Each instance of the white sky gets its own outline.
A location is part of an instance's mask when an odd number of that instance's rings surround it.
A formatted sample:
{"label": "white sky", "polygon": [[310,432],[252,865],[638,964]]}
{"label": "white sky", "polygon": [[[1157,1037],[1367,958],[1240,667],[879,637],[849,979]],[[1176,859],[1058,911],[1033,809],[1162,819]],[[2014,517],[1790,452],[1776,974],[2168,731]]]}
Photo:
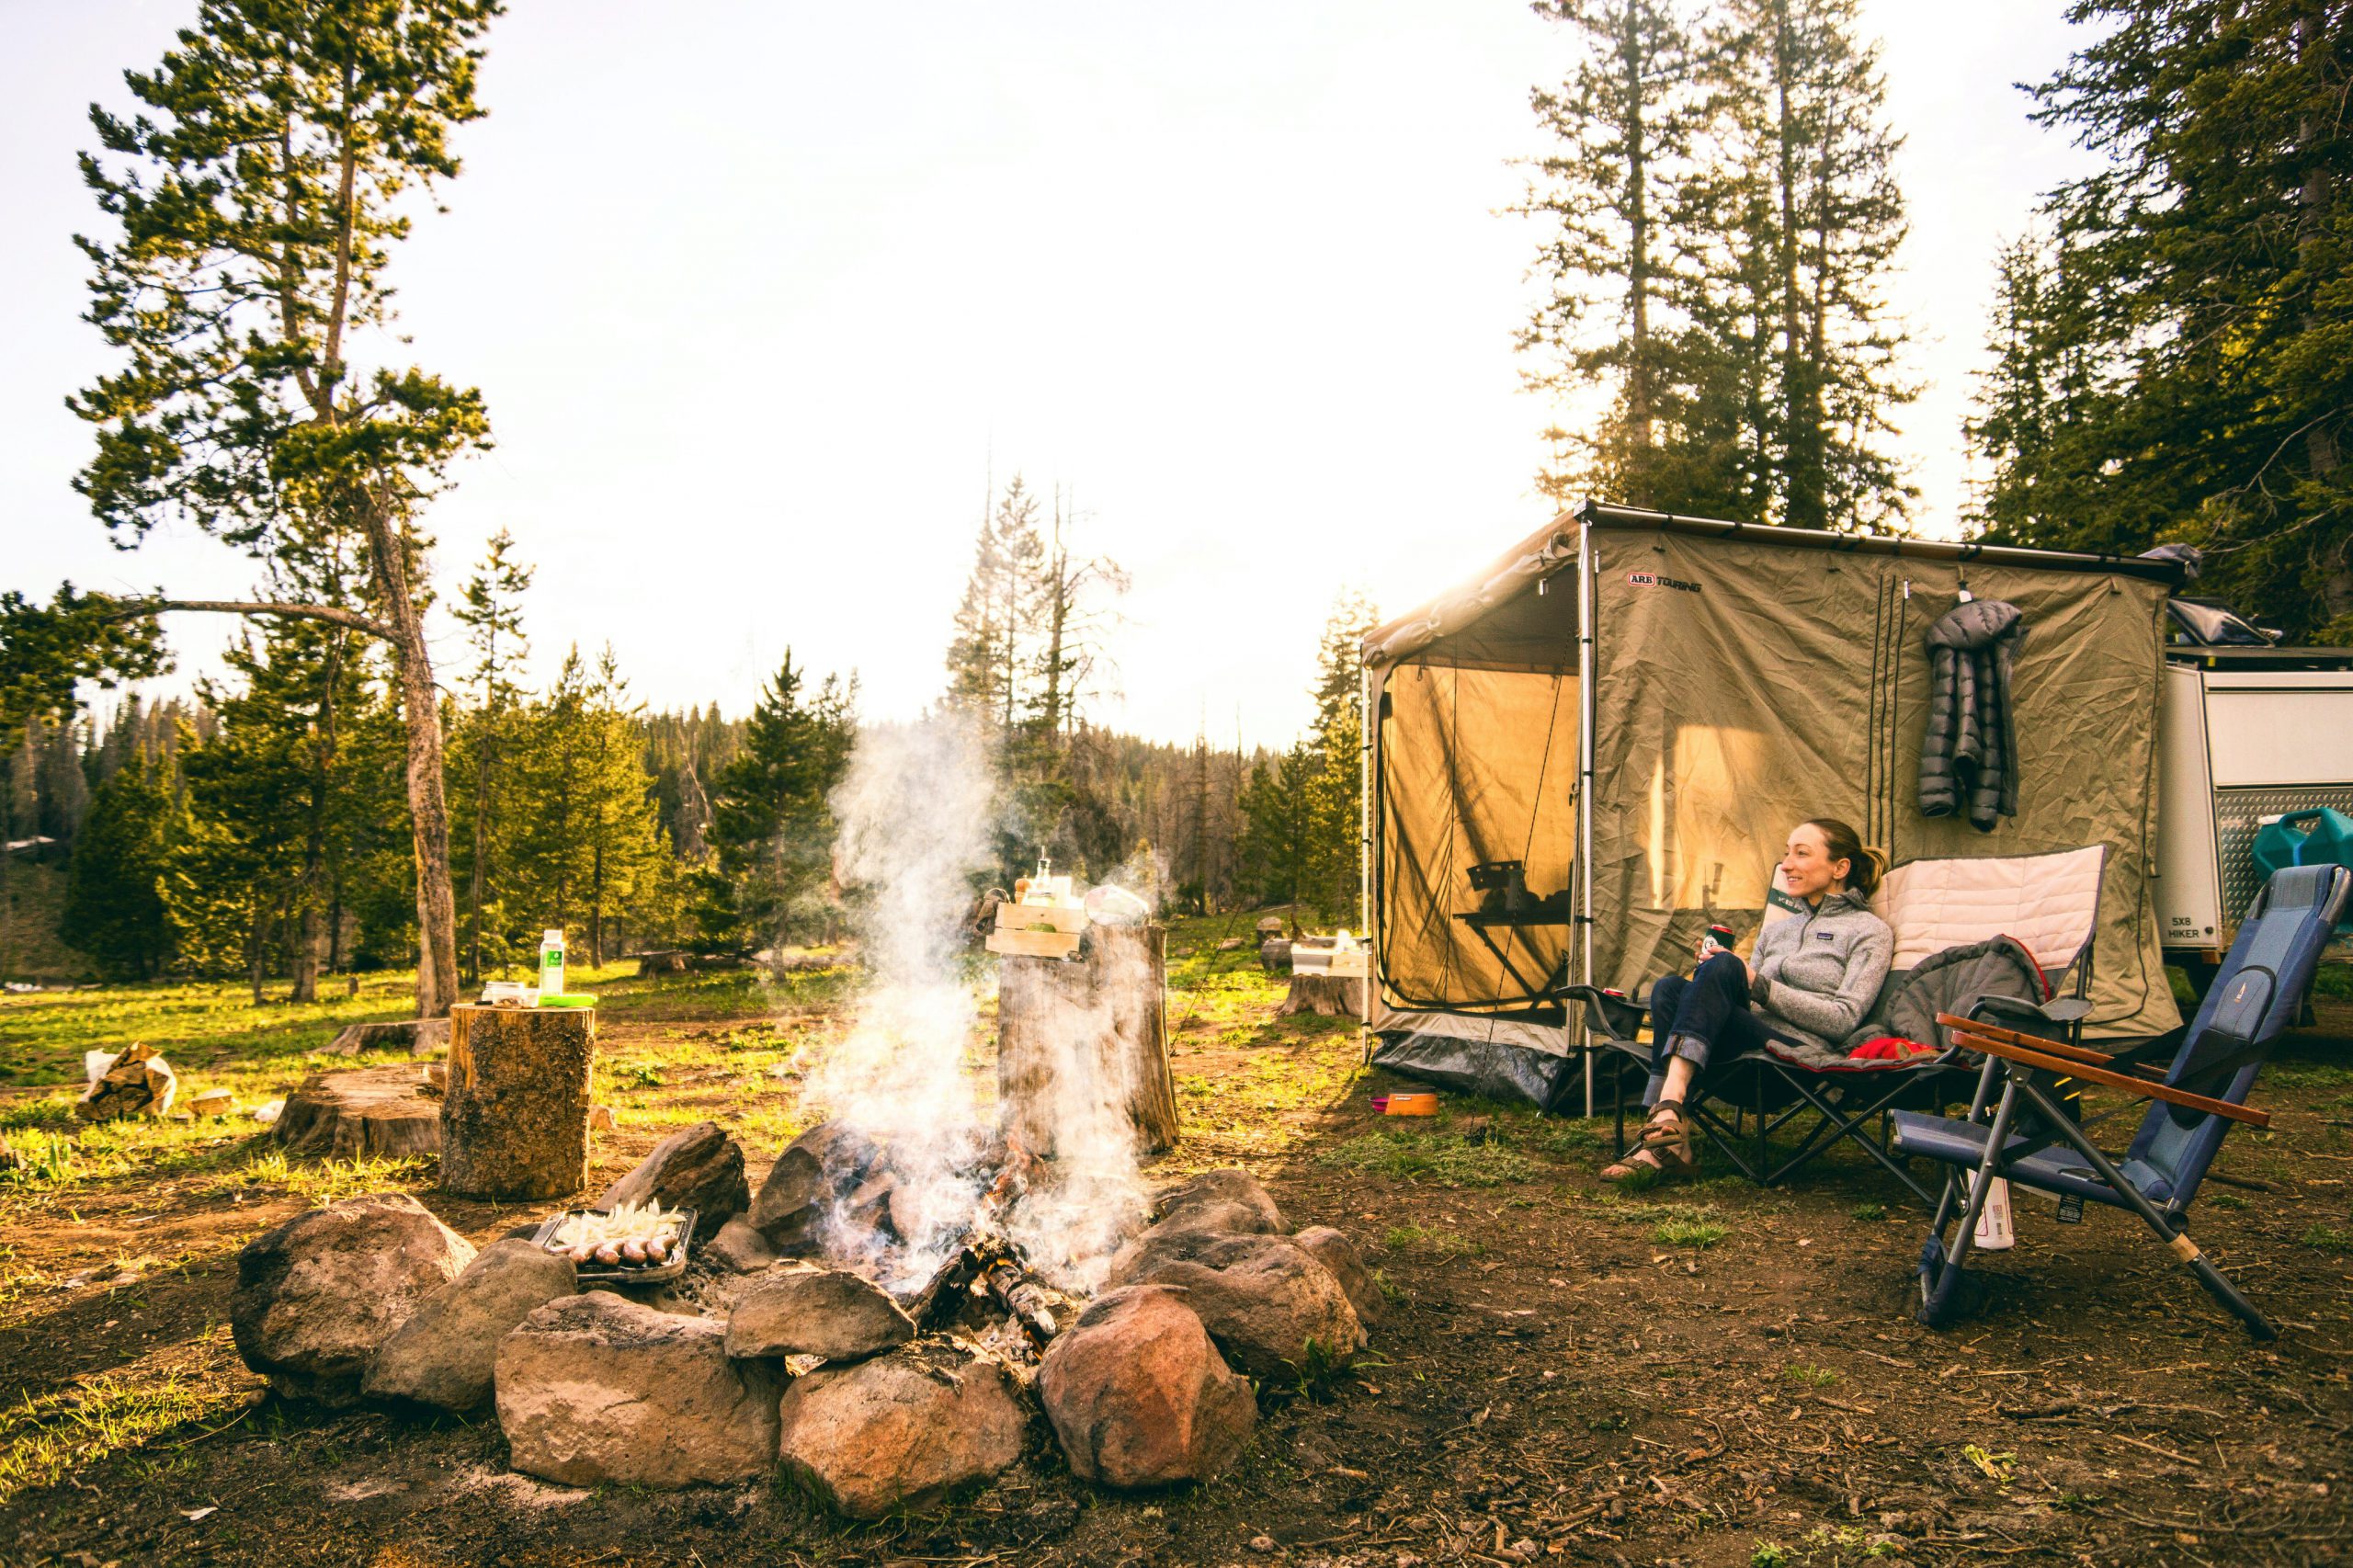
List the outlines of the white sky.
{"label": "white sky", "polygon": [[[1530,223],[1496,213],[1520,188],[1508,159],[1539,150],[1527,91],[1562,73],[1565,38],[1515,0],[1211,0],[1187,5],[519,1],[492,32],[481,93],[493,116],[460,135],[466,171],[393,265],[415,362],[486,393],[498,444],[432,512],[445,594],[502,525],[540,570],[526,611],[543,676],[569,642],[613,642],[641,698],[744,712],[790,643],[804,665],[859,671],[870,716],[908,716],[932,699],[988,471],[1074,488],[1089,547],[1115,555],[1135,578],[1114,648],[1123,694],[1097,717],[1155,737],[1283,744],[1304,724],[1313,640],[1335,592],[1352,583],[1393,612],[1446,585],[1545,519],[1531,483],[1549,413],[1518,387],[1511,337],[1529,301]],[[68,237],[98,218],[74,169],[92,98],[122,107],[121,70],[152,67],[192,0],[0,0],[0,207],[11,219],[0,248],[0,586],[45,595],[64,575],[85,586],[233,594],[251,585],[251,567],[205,539],[159,537],[134,556],[115,552],[70,486],[90,438],[61,402],[108,363],[81,311],[83,266]],[[2027,122],[2016,82],[2044,77],[2069,50],[2053,0],[1865,0],[1883,42],[1913,234],[1890,292],[1915,330],[1912,371],[1927,383],[1903,437],[1929,529],[1949,529],[1964,473],[1959,431],[1983,333],[1994,252],[2078,156]],[[185,671],[204,669],[228,627],[183,616],[172,629]],[[457,669],[453,628],[437,619],[447,675]]]}

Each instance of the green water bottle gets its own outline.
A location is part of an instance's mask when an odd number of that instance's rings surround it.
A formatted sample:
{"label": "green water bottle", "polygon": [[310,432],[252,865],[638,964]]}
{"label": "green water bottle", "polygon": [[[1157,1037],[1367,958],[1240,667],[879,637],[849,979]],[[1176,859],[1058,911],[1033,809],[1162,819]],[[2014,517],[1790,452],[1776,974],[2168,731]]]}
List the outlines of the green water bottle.
{"label": "green water bottle", "polygon": [[544,930],[539,956],[539,995],[543,1000],[563,994],[565,976],[564,931],[559,927]]}

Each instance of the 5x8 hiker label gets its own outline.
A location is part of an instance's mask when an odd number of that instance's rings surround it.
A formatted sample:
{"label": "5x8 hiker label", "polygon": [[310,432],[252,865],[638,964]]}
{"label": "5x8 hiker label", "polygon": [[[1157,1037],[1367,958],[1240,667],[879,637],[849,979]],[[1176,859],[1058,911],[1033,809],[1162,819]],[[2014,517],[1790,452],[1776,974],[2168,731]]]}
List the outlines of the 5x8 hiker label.
{"label": "5x8 hiker label", "polygon": [[1701,585],[1697,583],[1678,579],[1657,574],[1638,571],[1628,573],[1628,582],[1633,585],[1660,586],[1696,594],[1701,592]]}

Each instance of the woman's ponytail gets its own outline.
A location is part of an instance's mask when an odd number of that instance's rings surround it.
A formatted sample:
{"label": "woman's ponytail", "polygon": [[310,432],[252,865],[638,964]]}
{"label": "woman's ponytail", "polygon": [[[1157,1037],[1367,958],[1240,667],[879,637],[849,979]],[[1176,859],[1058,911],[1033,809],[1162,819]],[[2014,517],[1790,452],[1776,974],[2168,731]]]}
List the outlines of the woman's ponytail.
{"label": "woman's ponytail", "polygon": [[1826,854],[1832,861],[1847,860],[1850,868],[1844,881],[1847,891],[1868,901],[1889,868],[1888,857],[1882,849],[1863,843],[1856,828],[1840,819],[1811,819],[1808,824],[1824,835]]}

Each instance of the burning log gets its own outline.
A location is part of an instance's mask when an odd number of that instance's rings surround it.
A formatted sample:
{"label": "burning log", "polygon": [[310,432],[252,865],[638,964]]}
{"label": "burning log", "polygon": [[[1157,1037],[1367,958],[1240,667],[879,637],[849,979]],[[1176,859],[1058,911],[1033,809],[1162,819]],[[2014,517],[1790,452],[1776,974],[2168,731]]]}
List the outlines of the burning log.
{"label": "burning log", "polygon": [[983,1269],[981,1276],[989,1291],[1040,1345],[1051,1340],[1060,1328],[1054,1307],[1061,1295],[1029,1276],[1010,1256],[997,1259]]}

